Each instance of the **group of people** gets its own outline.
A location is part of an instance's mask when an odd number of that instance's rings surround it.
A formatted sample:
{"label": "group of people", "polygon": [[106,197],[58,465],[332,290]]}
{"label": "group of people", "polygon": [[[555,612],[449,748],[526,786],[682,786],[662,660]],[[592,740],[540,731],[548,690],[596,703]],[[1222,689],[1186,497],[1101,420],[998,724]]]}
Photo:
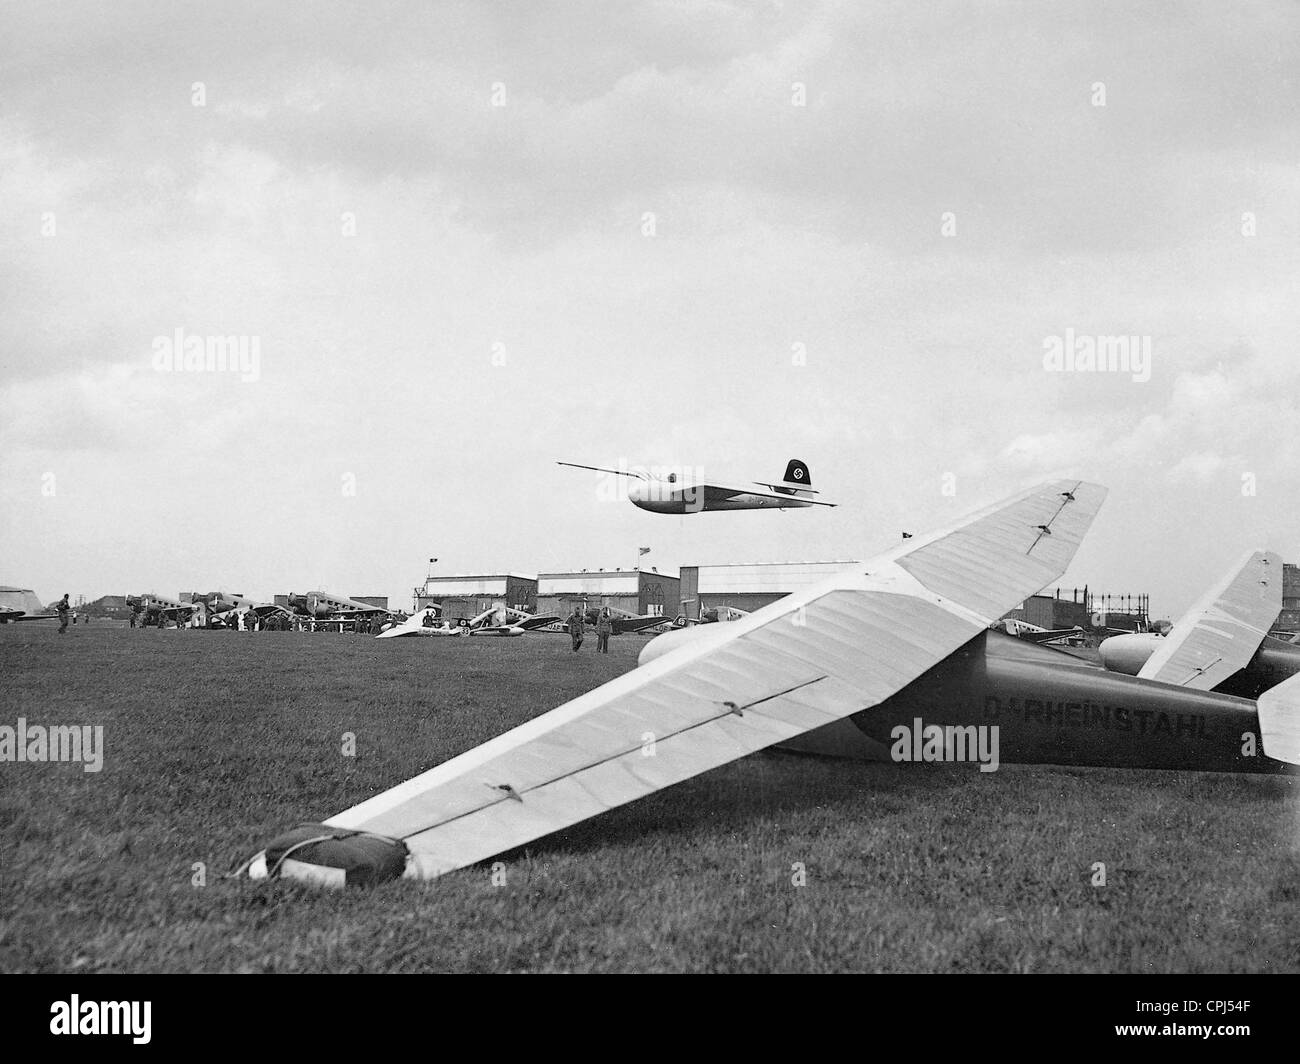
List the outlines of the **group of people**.
{"label": "group of people", "polygon": [[[613,632],[613,617],[609,607],[602,607],[597,615],[594,627],[597,638],[597,653],[607,653],[609,639]],[[567,620],[567,626],[571,639],[573,652],[578,652],[583,642],[587,621],[585,608],[578,604]]]}

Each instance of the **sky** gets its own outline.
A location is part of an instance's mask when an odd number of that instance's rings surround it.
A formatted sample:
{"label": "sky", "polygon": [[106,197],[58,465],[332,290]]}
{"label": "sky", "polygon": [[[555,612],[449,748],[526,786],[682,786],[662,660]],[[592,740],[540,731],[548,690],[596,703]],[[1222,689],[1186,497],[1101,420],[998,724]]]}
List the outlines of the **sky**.
{"label": "sky", "polygon": [[[406,603],[436,555],[438,574],[632,567],[714,563],[864,558],[1045,478],[1068,475],[1107,484],[1111,495],[1062,584],[1150,596],[1156,615],[1176,616],[1245,551],[1264,546],[1300,562],[1300,105],[1300,7],[1287,3],[413,3],[6,3],[0,6],[0,581],[55,596],[224,590],[262,597],[318,588]],[[723,482],[775,479],[796,456],[835,509],[659,516],[614,497],[606,480],[555,461],[693,471]],[[178,336],[240,338],[244,370],[166,366]],[[1049,359],[1120,338],[1140,360],[1101,371]]]}

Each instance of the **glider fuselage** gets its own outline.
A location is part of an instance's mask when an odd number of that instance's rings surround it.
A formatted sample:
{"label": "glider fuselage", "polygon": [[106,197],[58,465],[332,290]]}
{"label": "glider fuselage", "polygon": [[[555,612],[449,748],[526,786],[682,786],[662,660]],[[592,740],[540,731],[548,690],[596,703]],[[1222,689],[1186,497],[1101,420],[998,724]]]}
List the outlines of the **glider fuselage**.
{"label": "glider fuselage", "polygon": [[638,481],[628,488],[628,498],[638,507],[651,512],[666,514],[685,514],[705,511],[808,508],[815,505],[794,495],[779,500],[768,495],[745,493],[723,496],[712,493],[709,485],[676,485],[661,481]]}
{"label": "glider fuselage", "polygon": [[1262,755],[1256,702],[1220,692],[1201,692],[1104,670],[1070,656],[991,631],[977,638],[891,698],[850,718],[872,741],[888,746],[893,728],[920,720],[927,726],[998,726],[1002,762],[1270,773],[1293,771],[1291,767]]}
{"label": "glider fuselage", "polygon": [[[1270,637],[1265,639],[1247,665],[1214,689],[1218,692],[1252,698],[1300,672],[1300,648]],[[1110,671],[1137,676],[1150,658],[1168,638],[1143,632],[1111,637],[1103,641],[1099,649],[1103,665]]]}

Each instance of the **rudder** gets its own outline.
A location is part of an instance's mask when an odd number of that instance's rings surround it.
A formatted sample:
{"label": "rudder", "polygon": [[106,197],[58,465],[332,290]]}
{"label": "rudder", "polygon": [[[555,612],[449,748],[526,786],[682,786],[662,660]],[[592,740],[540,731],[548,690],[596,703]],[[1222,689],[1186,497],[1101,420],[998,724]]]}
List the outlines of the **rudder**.
{"label": "rudder", "polygon": [[783,479],[785,483],[796,485],[806,488],[811,486],[811,477],[807,464],[800,460],[792,458],[788,463]]}

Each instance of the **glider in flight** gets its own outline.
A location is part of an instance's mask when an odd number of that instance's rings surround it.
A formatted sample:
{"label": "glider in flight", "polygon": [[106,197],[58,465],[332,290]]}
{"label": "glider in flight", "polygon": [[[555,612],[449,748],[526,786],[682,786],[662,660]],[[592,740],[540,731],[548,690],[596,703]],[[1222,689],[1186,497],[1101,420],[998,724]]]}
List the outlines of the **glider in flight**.
{"label": "glider in flight", "polygon": [[614,469],[561,461],[556,464],[632,478],[627,497],[638,507],[653,512],[669,514],[683,514],[707,511],[762,509],[787,509],[837,505],[814,498],[819,493],[811,487],[811,475],[807,465],[799,459],[790,459],[782,481],[768,482],[757,481],[744,485],[726,485],[697,482],[675,472],[659,476],[640,470]]}

